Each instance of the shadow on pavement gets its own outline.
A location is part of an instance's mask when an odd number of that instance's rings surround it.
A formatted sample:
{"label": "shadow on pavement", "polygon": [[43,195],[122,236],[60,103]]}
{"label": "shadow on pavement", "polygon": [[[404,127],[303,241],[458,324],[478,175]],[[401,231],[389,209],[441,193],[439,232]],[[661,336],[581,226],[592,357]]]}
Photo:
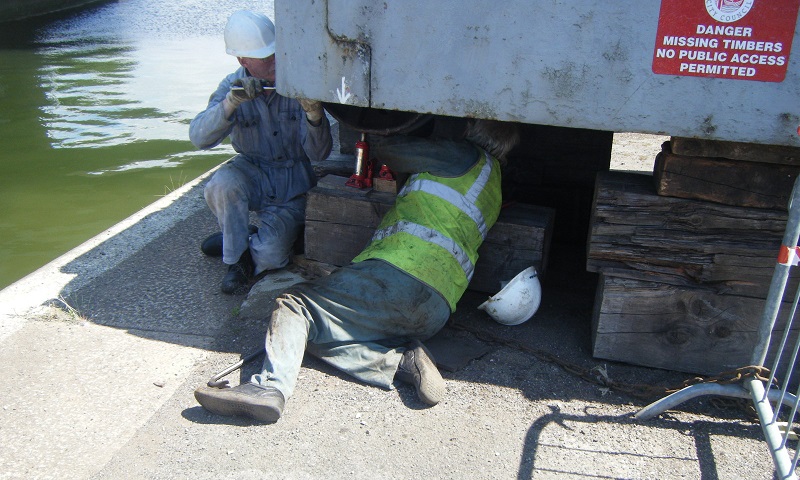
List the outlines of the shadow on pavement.
{"label": "shadow on pavement", "polygon": [[[582,415],[563,413],[559,407],[550,405],[550,414],[542,415],[531,425],[526,435],[524,451],[517,478],[521,480],[532,479],[534,474],[550,473],[556,475],[566,474],[571,472],[537,468],[534,460],[537,456],[538,451],[544,448],[570,449],[574,455],[585,455],[598,451],[589,445],[577,446],[553,445],[540,443],[540,436],[547,427],[555,426],[567,430],[577,430],[590,429],[600,423],[620,426],[629,425],[636,426],[642,424],[630,414],[614,416],[592,414],[587,407]],[[697,462],[702,480],[717,480],[719,476],[711,440],[711,436],[733,436],[740,438],[762,439],[761,429],[758,424],[746,425],[737,425],[734,432],[730,425],[711,421],[699,420],[688,422],[678,420],[667,415],[647,423],[651,428],[675,430],[692,437],[696,456],[682,458],[671,455],[661,455],[660,460],[676,460]],[[640,456],[645,461],[654,461],[654,456],[621,451],[615,452],[605,451],[606,455],[631,457]]]}
{"label": "shadow on pavement", "polygon": [[[718,478],[709,435],[732,435],[749,438],[761,438],[758,424],[674,421],[668,414],[644,423],[632,418],[636,410],[659,398],[643,399],[618,391],[606,390],[600,383],[589,381],[579,375],[601,366],[616,383],[660,387],[675,386],[688,377],[684,374],[598,360],[591,355],[591,322],[596,276],[585,271],[585,260],[571,248],[553,249],[540,310],[530,321],[515,327],[501,326],[477,309],[487,295],[468,291],[442,334],[479,341],[482,347],[458,369],[442,372],[448,382],[494,385],[519,390],[529,402],[545,404],[551,411],[535,418],[527,429],[517,478],[532,478],[542,448],[572,448],[577,456],[586,453],[578,446],[548,445],[540,440],[546,428],[590,428],[599,423],[614,426],[637,426],[686,432],[693,437],[702,478]],[[222,295],[218,283],[226,271],[220,259],[205,257],[198,248],[203,239],[218,228],[208,208],[199,208],[118,264],[82,285],[63,289],[65,301],[93,323],[127,331],[134,336],[235,355],[227,364],[262,348],[268,312],[261,318],[242,318],[238,314],[245,296]],[[246,419],[215,416],[195,405],[182,410],[182,418],[196,424],[219,424],[243,427],[255,425]],[[594,415],[587,409],[581,414],[563,413],[557,404],[572,400],[607,406],[622,406],[628,413],[617,415]],[[739,410],[723,411],[700,398],[681,406],[682,411],[739,419],[745,415]],[[410,386],[399,384],[396,389],[402,404],[413,411],[426,409]],[[348,382],[356,381],[308,355],[302,365]],[[247,380],[261,365],[260,357],[227,377],[234,384]],[[552,362],[513,346],[524,343],[531,351],[545,352]],[[78,258],[63,269],[79,271],[82,258]],[[203,185],[194,188],[188,195],[201,195]],[[564,363],[576,367],[579,372],[564,370]]]}

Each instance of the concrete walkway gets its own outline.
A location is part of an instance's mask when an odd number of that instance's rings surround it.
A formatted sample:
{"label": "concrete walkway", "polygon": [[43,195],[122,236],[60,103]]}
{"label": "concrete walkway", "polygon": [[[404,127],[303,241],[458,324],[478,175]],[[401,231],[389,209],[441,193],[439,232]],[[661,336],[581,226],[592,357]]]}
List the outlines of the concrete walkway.
{"label": "concrete walkway", "polygon": [[[542,307],[533,320],[516,327],[501,327],[475,308],[486,296],[470,293],[462,300],[451,324],[436,341],[440,352],[455,345],[467,358],[452,358],[451,371],[444,371],[448,392],[444,403],[425,409],[406,385],[389,392],[359,384],[312,358],[305,361],[296,392],[278,424],[263,426],[241,419],[213,416],[197,405],[192,391],[246,353],[260,349],[269,300],[281,287],[318,272],[296,266],[268,276],[249,297],[221,295],[217,284],[225,270],[219,260],[202,256],[198,243],[217,227],[201,196],[204,176],[0,292],[0,361],[4,379],[0,402],[0,479],[67,478],[317,479],[362,478],[506,479],[511,478],[772,479],[772,463],[759,427],[742,408],[723,408],[707,399],[696,399],[658,418],[644,422],[634,420],[633,414],[650,401],[590,381],[604,376],[621,385],[662,387],[679,384],[687,375],[598,361],[590,356],[590,325],[595,277],[585,272],[573,252],[554,250],[550,265],[560,267],[545,288]],[[261,359],[228,377],[233,385],[250,375]]]}

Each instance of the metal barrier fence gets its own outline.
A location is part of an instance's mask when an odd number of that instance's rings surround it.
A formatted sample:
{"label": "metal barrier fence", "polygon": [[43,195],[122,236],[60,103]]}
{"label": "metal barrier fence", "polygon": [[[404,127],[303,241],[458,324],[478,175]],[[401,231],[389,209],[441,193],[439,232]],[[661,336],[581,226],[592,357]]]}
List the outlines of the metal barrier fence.
{"label": "metal barrier fence", "polygon": [[[797,287],[783,333],[775,351],[769,378],[765,379],[754,376],[746,378],[739,384],[700,383],[685,388],[649,405],[638,412],[636,418],[644,420],[654,417],[690,399],[705,395],[712,395],[751,399],[757,412],[764,435],[775,465],[777,477],[781,479],[797,479],[798,449],[792,454],[788,445],[789,439],[796,438],[794,428],[800,394],[800,385],[793,395],[789,392],[800,347],[800,335],[792,339],[792,329],[800,300],[800,287]],[[800,176],[794,185],[789,207],[789,217],[757,334],[757,343],[751,358],[751,365],[764,367],[771,344],[773,330],[780,311],[789,304],[783,301],[791,267],[800,264],[800,249],[797,245],[800,237]]]}

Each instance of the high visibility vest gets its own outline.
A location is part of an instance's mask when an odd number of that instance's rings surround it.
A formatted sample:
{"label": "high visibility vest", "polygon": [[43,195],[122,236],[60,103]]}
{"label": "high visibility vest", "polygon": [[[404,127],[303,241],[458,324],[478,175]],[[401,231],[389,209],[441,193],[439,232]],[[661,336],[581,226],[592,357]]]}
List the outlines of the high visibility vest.
{"label": "high visibility vest", "polygon": [[478,256],[477,251],[499,214],[502,196],[500,169],[497,160],[482,151],[478,162],[460,177],[440,177],[425,173],[413,174],[398,195],[395,205],[383,218],[367,248],[352,261],[359,262],[368,259],[382,259],[420,280],[441,293],[454,313],[457,302],[465,291],[472,277]]}

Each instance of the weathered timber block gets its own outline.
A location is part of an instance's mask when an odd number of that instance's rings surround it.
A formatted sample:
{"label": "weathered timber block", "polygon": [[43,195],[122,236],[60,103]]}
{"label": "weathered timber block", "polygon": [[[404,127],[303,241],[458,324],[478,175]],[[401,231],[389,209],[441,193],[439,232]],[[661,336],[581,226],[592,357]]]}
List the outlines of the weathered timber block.
{"label": "weathered timber block", "polygon": [[[709,202],[660,196],[656,194],[651,176],[619,172],[601,172],[597,177],[587,252],[587,270],[612,276],[691,287],[702,285],[720,294],[766,298],[786,224],[786,212],[731,206]],[[797,274],[793,272],[793,286],[797,281]]]}
{"label": "weathered timber block", "polygon": [[709,140],[680,137],[671,137],[670,141],[672,152],[678,155],[701,157],[719,157],[734,160],[790,165],[800,165],[800,148],[787,146],[769,145],[724,141]]}
{"label": "weathered timber block", "polygon": [[[661,283],[640,281],[600,275],[592,322],[593,357],[645,366],[697,374],[712,375],[750,365],[757,341],[757,332],[765,300],[734,296],[723,296],[702,287],[694,288],[678,287]],[[773,338],[781,339],[788,309],[784,308],[775,326]],[[767,366],[773,361],[777,340],[768,356]],[[790,337],[792,346],[798,332],[795,328]]]}
{"label": "weathered timber block", "polygon": [[665,143],[663,150],[657,155],[654,170],[656,191],[659,195],[716,202],[726,205],[786,210],[795,179],[800,171],[800,165],[780,165],[760,162],[729,160],[724,158],[694,157],[674,154],[669,149],[669,144]]}
{"label": "weathered timber block", "polygon": [[374,188],[376,191],[393,193],[395,194],[399,192],[399,186],[396,180],[393,180],[377,178],[373,182]]}
{"label": "weathered timber block", "polygon": [[403,173],[394,173],[394,179],[387,179],[376,177],[373,180],[373,187],[376,191],[387,192],[394,194],[398,194],[410,175]]}
{"label": "weathered timber block", "polygon": [[345,186],[348,177],[328,175],[319,180],[318,185],[308,192],[307,198],[305,232],[305,256],[310,259],[339,266],[348,264],[369,242],[375,229],[384,215],[394,204],[395,194],[387,192],[380,192],[370,189],[359,189]]}
{"label": "weathered timber block", "polygon": [[[370,189],[360,190],[344,186],[347,177],[329,176],[321,178],[316,187],[309,192],[306,210],[305,243],[305,255],[308,259],[340,266],[348,264],[369,242],[382,217],[394,203],[395,195],[387,192],[377,192]],[[500,290],[500,282],[509,280],[529,266],[535,266],[541,277],[545,276],[554,220],[554,209],[519,203],[503,209],[498,220],[488,234],[486,239],[478,251],[479,257],[469,289],[493,294]]]}

